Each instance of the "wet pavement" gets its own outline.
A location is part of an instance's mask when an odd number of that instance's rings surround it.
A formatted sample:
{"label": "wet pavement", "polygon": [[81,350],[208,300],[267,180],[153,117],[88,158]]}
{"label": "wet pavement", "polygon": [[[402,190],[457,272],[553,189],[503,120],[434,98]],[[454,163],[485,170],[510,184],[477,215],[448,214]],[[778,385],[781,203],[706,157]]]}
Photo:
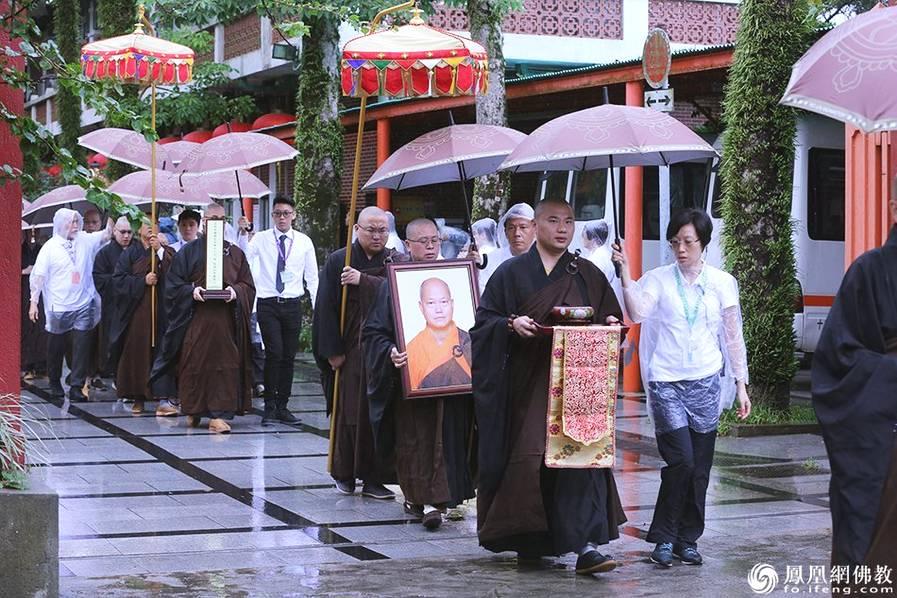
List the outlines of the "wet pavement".
{"label": "wet pavement", "polygon": [[464,520],[447,521],[438,531],[429,532],[403,511],[401,499],[386,501],[337,494],[326,471],[327,419],[315,369],[307,361],[299,366],[290,407],[303,424],[260,427],[260,401],[254,414],[234,420],[232,435],[211,435],[205,428],[189,429],[184,418],[156,418],[151,411],[137,417],[110,392],[93,392],[89,404],[47,400],[44,381],[39,380],[22,398],[48,418],[46,429],[37,428],[32,450],[42,451],[48,465],[35,467],[32,474],[60,494],[60,589],[65,596],[270,596],[293,595],[373,596],[512,596],[651,595],[751,596],[746,575],[756,563],[769,563],[784,577],[787,566],[825,566],[831,529],[827,505],[828,464],[820,437],[811,435],[720,439],[708,494],[706,532],[700,543],[705,566],[659,570],[645,560],[650,547],[642,540],[651,521],[661,465],[641,396],[627,396],[619,399],[616,479],[629,522],[621,528],[621,537],[604,548],[623,564],[612,573],[585,578],[573,574],[573,555],[522,568],[511,553],[495,555],[477,547],[474,504],[464,507]]}

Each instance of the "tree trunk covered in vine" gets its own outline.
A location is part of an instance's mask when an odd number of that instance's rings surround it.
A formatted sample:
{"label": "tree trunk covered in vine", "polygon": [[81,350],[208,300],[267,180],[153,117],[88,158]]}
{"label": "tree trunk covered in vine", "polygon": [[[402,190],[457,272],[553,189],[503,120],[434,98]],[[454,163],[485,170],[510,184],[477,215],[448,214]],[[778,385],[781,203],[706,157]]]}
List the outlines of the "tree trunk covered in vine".
{"label": "tree trunk covered in vine", "polygon": [[721,172],[724,222],[723,239],[726,267],[739,281],[749,365],[752,401],[781,410],[787,406],[791,381],[797,369],[792,323],[796,290],[791,213],[794,156],[795,112],[778,104],[789,79],[791,68],[809,43],[807,0],[745,0],[742,4],[733,62],[725,92],[723,115],[726,125]]}
{"label": "tree trunk covered in vine", "polygon": [[338,242],[339,210],[343,148],[343,132],[338,112],[340,91],[338,70],[340,57],[338,19],[330,15],[322,15],[308,20],[310,31],[303,41],[301,60],[301,73],[297,95],[297,124],[295,143],[298,152],[294,188],[294,198],[302,230],[312,238],[320,257],[336,248]]}
{"label": "tree trunk covered in vine", "polygon": [[[80,60],[81,32],[80,5],[79,0],[58,0],[55,5],[54,12],[54,27],[56,40],[61,55],[67,64],[78,64]],[[83,153],[76,142],[80,135],[81,115],[81,104],[80,97],[65,87],[60,85],[57,89],[54,105],[57,111],[57,119],[61,127],[61,133],[59,141],[60,146],[68,150],[73,156],[77,157]]]}
{"label": "tree trunk covered in vine", "polygon": [[[502,19],[505,13],[504,6],[507,0],[467,0],[467,13],[469,18],[471,38],[486,47],[489,59],[489,93],[476,96],[476,121],[480,124],[507,126],[507,109],[505,93],[505,59],[503,53]],[[475,180],[473,194],[473,220],[488,217],[497,219],[507,206],[507,197],[510,190],[510,175],[505,173],[481,177]]]}

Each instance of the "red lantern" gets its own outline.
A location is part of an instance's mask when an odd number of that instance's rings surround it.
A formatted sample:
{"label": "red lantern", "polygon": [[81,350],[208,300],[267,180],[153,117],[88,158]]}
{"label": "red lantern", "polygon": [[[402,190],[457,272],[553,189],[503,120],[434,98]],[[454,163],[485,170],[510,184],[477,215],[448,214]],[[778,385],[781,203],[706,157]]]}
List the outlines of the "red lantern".
{"label": "red lantern", "polygon": [[229,123],[221,124],[214,129],[211,134],[212,138],[220,136],[228,133],[247,132],[252,130],[252,126],[248,123],[233,121]]}
{"label": "red lantern", "polygon": [[251,127],[253,131],[257,131],[295,123],[295,116],[283,113],[270,113],[261,116],[254,121]]}
{"label": "red lantern", "polygon": [[198,130],[184,135],[183,140],[190,141],[198,143],[202,143],[212,138],[213,136],[211,132],[204,130]]}

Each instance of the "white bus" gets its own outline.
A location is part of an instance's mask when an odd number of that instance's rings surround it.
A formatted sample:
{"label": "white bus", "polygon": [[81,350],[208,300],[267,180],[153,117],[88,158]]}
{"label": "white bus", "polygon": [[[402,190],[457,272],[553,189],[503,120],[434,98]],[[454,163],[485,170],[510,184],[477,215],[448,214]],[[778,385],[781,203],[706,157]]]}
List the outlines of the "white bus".
{"label": "white bus", "polygon": [[[845,176],[844,128],[842,123],[821,116],[803,115],[798,119],[791,214],[794,224],[794,241],[797,277],[800,293],[795,300],[794,328],[797,350],[803,353],[813,353],[821,330],[843,276],[844,266]],[[707,254],[708,263],[718,266],[723,262],[719,241],[723,223],[719,208],[718,165],[705,162],[675,164],[668,169],[645,167],[643,171],[643,267],[645,271],[672,260],[666,243],[661,243],[660,186],[669,187],[669,208],[671,212],[690,207],[699,207],[710,212],[714,226],[714,236]],[[573,205],[579,229],[585,221],[604,218],[609,225],[611,239],[615,235],[611,206],[611,189],[607,182],[607,170],[580,172],[556,172],[543,175],[536,186],[536,198],[563,197]],[[618,197],[625,195],[624,178],[616,171]],[[577,233],[572,249],[580,247],[581,236]],[[720,150],[721,139],[709,139]],[[621,201],[620,225],[622,229],[624,215]],[[667,217],[662,220],[665,229]]]}

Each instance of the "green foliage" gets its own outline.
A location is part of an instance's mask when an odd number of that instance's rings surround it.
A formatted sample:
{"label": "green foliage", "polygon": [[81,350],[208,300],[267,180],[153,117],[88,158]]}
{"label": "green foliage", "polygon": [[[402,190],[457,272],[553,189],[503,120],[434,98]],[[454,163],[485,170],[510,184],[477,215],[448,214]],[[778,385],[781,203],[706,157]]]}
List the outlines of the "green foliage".
{"label": "green foliage", "polygon": [[787,424],[811,424],[818,423],[814,409],[809,406],[791,406],[785,410],[776,409],[766,405],[759,404],[753,405],[751,415],[745,420],[739,419],[737,415],[737,404],[732,408],[724,411],[721,415],[718,430],[719,436],[727,436],[731,431],[733,425],[739,424],[762,425]]}
{"label": "green foliage", "polygon": [[297,93],[297,125],[295,143],[298,151],[294,187],[294,198],[302,227],[312,239],[317,250],[323,255],[337,246],[339,219],[339,197],[341,180],[343,147],[343,132],[338,114],[339,82],[336,69],[338,52],[338,20],[330,14],[309,19],[310,32],[303,44],[301,62],[302,73]]}
{"label": "green foliage", "polygon": [[[81,31],[80,2],[76,0],[56,0],[54,11],[54,27],[59,53],[66,63],[74,64],[78,63],[80,56]],[[61,129],[59,143],[76,157],[80,157],[85,152],[77,145],[77,140],[80,135],[81,119],[80,97],[68,87],[61,87],[58,91],[55,104]]]}
{"label": "green foliage", "polygon": [[118,35],[122,35],[133,31],[136,22],[137,0],[97,0],[97,12],[98,24],[102,34],[103,38],[113,37]]}
{"label": "green foliage", "polygon": [[26,443],[33,442],[28,461],[46,463],[46,448],[42,440],[30,441],[28,437],[39,438],[47,433],[53,435],[45,413],[41,412],[38,407],[27,403],[21,403],[16,395],[4,394],[0,396],[0,488],[26,489],[28,465],[25,457]]}
{"label": "green foliage", "polygon": [[780,410],[787,404],[789,383],[797,369],[792,328],[795,271],[790,214],[792,197],[795,121],[793,110],[778,104],[788,81],[792,65],[807,47],[810,40],[806,0],[746,0],[742,5],[733,63],[725,93],[723,117],[727,125],[721,172],[724,222],[723,238],[726,267],[739,281],[751,378],[751,394],[755,405],[768,404]]}

